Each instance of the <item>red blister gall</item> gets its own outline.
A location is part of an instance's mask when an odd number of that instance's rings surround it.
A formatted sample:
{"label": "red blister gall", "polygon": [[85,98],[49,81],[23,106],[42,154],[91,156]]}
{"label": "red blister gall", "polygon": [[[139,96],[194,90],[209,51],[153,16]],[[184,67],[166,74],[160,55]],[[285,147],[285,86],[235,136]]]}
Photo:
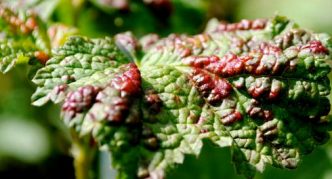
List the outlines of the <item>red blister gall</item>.
{"label": "red blister gall", "polygon": [[328,54],[329,52],[327,48],[323,46],[323,45],[320,41],[314,40],[312,41],[311,41],[306,45],[303,46],[302,49],[309,49],[311,52],[316,53],[321,53]]}
{"label": "red blister gall", "polygon": [[238,111],[234,111],[234,112],[229,114],[226,116],[222,118],[221,117],[221,122],[225,125],[230,125],[234,123],[243,119],[243,118],[242,114]]}
{"label": "red blister gall", "polygon": [[260,30],[265,28],[267,24],[267,20],[263,19],[257,19],[255,20],[243,20],[237,23],[229,23],[221,22],[216,29],[215,32],[224,32],[222,31],[229,32],[235,31],[250,30]]}
{"label": "red blister gall", "polygon": [[[72,118],[75,117],[76,113],[79,113],[91,107],[93,104],[100,89],[92,86],[87,85],[89,86],[84,86],[79,88],[75,91],[68,93],[68,94],[64,103],[62,107],[62,111],[65,113],[69,114],[70,115],[66,117]],[[58,88],[62,88],[61,86]]]}
{"label": "red blister gall", "polygon": [[134,64],[129,64],[124,68],[128,70],[126,71],[122,74],[117,75],[112,81],[112,86],[119,90],[122,90],[131,95],[134,95],[140,93],[141,89],[140,88],[141,80],[140,73],[136,65]]}
{"label": "red blister gall", "polygon": [[195,68],[192,73],[191,75],[191,79],[199,92],[203,95],[202,96],[206,98],[209,103],[213,104],[221,102],[222,100],[223,99],[229,96],[232,89],[231,85],[229,84],[227,80],[217,77],[218,76],[211,77],[211,75],[207,73],[202,70]]}

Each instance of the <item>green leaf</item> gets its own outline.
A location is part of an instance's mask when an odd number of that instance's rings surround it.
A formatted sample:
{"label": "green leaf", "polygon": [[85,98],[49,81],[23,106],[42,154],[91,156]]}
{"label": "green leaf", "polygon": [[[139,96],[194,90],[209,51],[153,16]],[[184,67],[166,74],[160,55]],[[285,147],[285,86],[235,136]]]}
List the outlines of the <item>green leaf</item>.
{"label": "green leaf", "polygon": [[68,41],[61,47],[57,48],[52,52],[53,56],[47,63],[45,67],[40,69],[32,80],[38,87],[35,93],[33,94],[32,99],[34,105],[42,105],[51,100],[56,103],[63,101],[67,92],[73,89],[77,89],[78,87],[87,85],[104,86],[116,69],[119,65],[129,61],[122,53],[115,44],[113,40],[109,38],[101,39],[92,39],[92,40],[79,36],[75,36],[68,39]]}
{"label": "green leaf", "polygon": [[[64,101],[62,108],[62,117],[67,126],[73,128],[80,135],[91,135],[101,148],[105,148],[111,152],[114,166],[119,172],[119,178],[163,178],[167,172],[177,164],[182,163],[186,154],[198,156],[203,146],[202,140],[208,140],[220,147],[229,147],[232,152],[232,158],[238,172],[249,178],[253,177],[256,171],[263,171],[267,164],[282,168],[296,168],[302,156],[313,151],[316,147],[325,143],[329,137],[330,118],[326,117],[330,110],[330,103],[327,97],[331,89],[327,75],[330,71],[327,61],[331,59],[330,37],[326,35],[316,34],[300,29],[296,24],[284,17],[278,16],[269,20],[246,20],[233,24],[215,24],[207,29],[207,33],[194,36],[172,35],[143,48],[145,53],[141,60],[136,55],[140,53],[134,37],[129,34],[123,34],[115,38],[93,39],[76,36],[69,38],[64,44],[52,51],[53,57],[37,73],[33,80],[38,87],[33,97],[34,105],[42,105],[49,101],[57,103]],[[134,65],[132,59],[140,63]]]}
{"label": "green leaf", "polygon": [[0,70],[2,73],[6,73],[12,69],[16,64],[27,64],[30,58],[34,56],[33,50],[37,50],[35,46],[32,42],[28,40],[12,41],[5,40],[1,40],[0,43]]}
{"label": "green leaf", "polygon": [[51,49],[49,37],[48,37],[45,23],[34,15],[21,11],[15,12],[8,7],[0,6],[0,33],[3,35],[0,39],[1,48],[0,57],[0,70],[3,74],[9,71],[17,64],[27,64],[31,60],[36,59],[40,61],[40,63],[44,63],[47,59]]}
{"label": "green leaf", "polygon": [[[162,101],[159,107],[160,109],[154,112],[148,108],[151,114],[144,117],[148,121],[144,124],[150,128],[151,128],[153,134],[155,134],[159,141],[160,148],[152,159],[152,161],[148,168],[151,174],[157,172],[162,173],[167,168],[174,165],[176,163],[182,163],[184,158],[184,154],[192,154],[198,156],[202,146],[201,136],[200,138],[201,128],[196,123],[198,121],[204,105],[203,100],[196,89],[187,82],[187,76],[177,69],[172,67],[153,67],[148,68],[142,68],[143,88],[146,91],[152,91],[152,93],[147,95],[147,99],[152,98],[149,96],[154,95]],[[152,102],[146,106],[151,108],[154,105],[152,100]]]}

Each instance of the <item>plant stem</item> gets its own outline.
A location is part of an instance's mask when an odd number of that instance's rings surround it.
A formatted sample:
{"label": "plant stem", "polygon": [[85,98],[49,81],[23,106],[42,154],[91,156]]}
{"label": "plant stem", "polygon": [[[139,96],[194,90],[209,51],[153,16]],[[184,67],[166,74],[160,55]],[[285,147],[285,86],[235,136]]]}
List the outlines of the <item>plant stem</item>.
{"label": "plant stem", "polygon": [[72,137],[73,141],[72,148],[71,152],[74,158],[74,163],[75,173],[76,179],[89,179],[93,178],[94,174],[96,174],[92,169],[92,164],[94,160],[96,153],[96,149],[95,147],[90,145],[90,137],[79,138],[75,132],[72,132]]}

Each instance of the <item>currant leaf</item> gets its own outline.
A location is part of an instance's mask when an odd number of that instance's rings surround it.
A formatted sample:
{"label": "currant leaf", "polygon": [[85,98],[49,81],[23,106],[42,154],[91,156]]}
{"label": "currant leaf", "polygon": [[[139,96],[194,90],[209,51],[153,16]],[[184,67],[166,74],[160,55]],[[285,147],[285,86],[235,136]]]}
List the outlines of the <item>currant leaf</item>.
{"label": "currant leaf", "polygon": [[325,34],[317,34],[301,29],[293,22],[284,17],[278,16],[269,20],[245,20],[234,24],[214,23],[207,28],[206,33],[194,36],[174,35],[160,39],[155,35],[144,37],[139,44],[131,33],[118,34],[115,38],[91,39],[78,36],[69,37],[65,43],[52,51],[53,56],[37,73],[33,80],[38,87],[33,97],[34,105],[42,105],[49,101],[57,103],[64,101],[62,108],[62,117],[66,125],[82,136],[91,135],[101,148],[105,148],[111,152],[114,166],[119,172],[119,178],[164,178],[166,172],[177,164],[182,163],[186,154],[199,156],[204,140],[209,140],[220,147],[230,147],[234,164],[238,172],[249,178],[253,177],[256,171],[263,171],[267,164],[283,168],[296,168],[302,156],[311,152],[318,146],[326,143],[331,124],[328,114],[330,110],[330,103],[327,97],[330,93],[330,83],[327,76],[330,71],[328,63],[331,58],[331,38]]}

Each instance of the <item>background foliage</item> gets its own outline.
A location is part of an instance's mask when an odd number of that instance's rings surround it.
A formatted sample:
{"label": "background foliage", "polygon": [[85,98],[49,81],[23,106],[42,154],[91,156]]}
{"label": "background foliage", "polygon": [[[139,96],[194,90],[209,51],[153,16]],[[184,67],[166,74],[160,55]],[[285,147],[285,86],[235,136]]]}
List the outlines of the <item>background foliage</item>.
{"label": "background foliage", "polygon": [[[170,11],[153,11],[140,0],[129,0],[127,6],[118,6],[111,3],[116,1],[106,0],[4,0],[0,1],[8,3],[15,7],[24,8],[32,8],[41,15],[44,20],[61,22],[65,24],[75,26],[85,35],[92,37],[100,37],[130,30],[138,37],[148,33],[155,33],[165,36],[172,32],[194,34],[202,31],[209,18],[216,17],[221,20],[232,22],[245,18],[251,19],[256,18],[270,17],[277,13],[284,15],[296,20],[302,27],[306,27],[318,32],[332,32],[331,14],[332,0],[305,1],[301,0],[196,0],[172,0],[173,5]],[[41,108],[31,107],[30,100],[34,87],[27,78],[27,70],[22,66],[5,75],[0,74],[0,178],[19,178],[23,177],[44,178],[74,178],[74,174],[69,150],[70,140],[68,132],[58,118],[59,109],[53,106],[45,106]],[[205,145],[202,154],[198,160],[194,157],[187,157],[184,164],[174,172],[170,174],[168,178],[198,178],[202,179],[219,178],[242,178],[235,174],[235,170],[230,163],[230,151],[226,149],[218,149],[210,145]],[[332,142],[316,150],[310,155],[305,157],[298,169],[290,171],[268,167],[264,174],[259,174],[256,178],[332,178]],[[100,169],[99,178],[110,178],[109,169],[102,164],[106,162],[104,154],[100,154],[101,160],[95,161],[95,166]]]}

